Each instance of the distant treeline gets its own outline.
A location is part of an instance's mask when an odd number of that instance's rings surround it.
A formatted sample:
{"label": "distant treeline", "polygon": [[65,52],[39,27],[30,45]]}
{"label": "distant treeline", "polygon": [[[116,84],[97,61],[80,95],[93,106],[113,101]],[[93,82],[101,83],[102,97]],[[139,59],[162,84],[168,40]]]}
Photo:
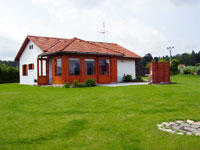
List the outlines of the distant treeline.
{"label": "distant treeline", "polygon": [[3,64],[7,64],[5,65],[10,66],[17,67],[18,66],[18,62],[14,61],[9,61],[3,60],[5,61],[0,60],[0,65]]}
{"label": "distant treeline", "polygon": [[5,83],[14,83],[19,82],[19,71],[18,67],[10,66],[9,66],[5,64],[0,64],[0,84]]}
{"label": "distant treeline", "polygon": [[[197,52],[192,51],[192,53],[188,53],[178,54],[174,56],[172,56],[172,59],[178,59],[180,62],[180,64],[184,64],[186,66],[195,66],[195,65],[200,63],[200,51],[196,53]],[[149,53],[147,54],[143,57],[142,57],[141,61],[136,63],[137,66],[147,66],[149,62],[151,62],[153,60],[153,56]],[[170,60],[169,56],[164,56],[162,57],[158,57],[158,60],[161,61],[168,61]]]}

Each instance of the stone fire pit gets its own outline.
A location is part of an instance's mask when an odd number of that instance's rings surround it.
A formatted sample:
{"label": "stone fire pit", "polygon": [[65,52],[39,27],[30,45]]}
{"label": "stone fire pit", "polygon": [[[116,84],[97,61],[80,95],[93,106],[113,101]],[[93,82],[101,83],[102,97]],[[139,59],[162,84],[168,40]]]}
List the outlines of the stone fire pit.
{"label": "stone fire pit", "polygon": [[179,134],[180,135],[185,135],[183,134],[189,135],[193,135],[200,136],[200,121],[187,120],[187,121],[178,120],[174,122],[164,122],[160,124],[158,124],[158,128],[163,131],[171,133]]}

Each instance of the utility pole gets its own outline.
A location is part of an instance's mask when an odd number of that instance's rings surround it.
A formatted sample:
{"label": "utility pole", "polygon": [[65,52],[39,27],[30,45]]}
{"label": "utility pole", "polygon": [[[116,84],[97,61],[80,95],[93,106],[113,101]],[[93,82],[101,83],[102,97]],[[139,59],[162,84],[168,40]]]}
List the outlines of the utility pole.
{"label": "utility pole", "polygon": [[167,50],[169,50],[170,56],[170,63],[171,65],[172,57],[171,52],[174,47],[174,46],[170,47],[167,47]]}

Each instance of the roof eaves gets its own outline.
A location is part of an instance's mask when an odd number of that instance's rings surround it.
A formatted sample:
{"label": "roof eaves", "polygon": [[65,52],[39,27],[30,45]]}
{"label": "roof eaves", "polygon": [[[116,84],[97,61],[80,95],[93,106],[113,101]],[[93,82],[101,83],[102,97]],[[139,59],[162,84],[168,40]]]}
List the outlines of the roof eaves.
{"label": "roof eaves", "polygon": [[123,58],[136,59],[140,60],[142,58],[140,57],[136,57],[124,56]]}
{"label": "roof eaves", "polygon": [[67,54],[83,54],[96,55],[100,55],[115,56],[123,56],[125,55],[117,54],[112,54],[104,53],[90,52],[86,52],[72,51],[55,51],[57,52],[52,52],[40,54],[39,56],[47,56],[55,54],[60,54],[58,53],[62,54],[66,53]]}
{"label": "roof eaves", "polygon": [[[30,40],[36,45],[43,51],[46,51],[43,49],[32,39],[29,37],[33,37],[35,36],[30,36],[30,35],[26,37]],[[37,36],[36,35],[36,37],[37,37]]]}
{"label": "roof eaves", "polygon": [[24,41],[17,54],[14,60],[15,61],[19,61],[19,59],[23,52],[30,39],[29,40],[27,36]]}

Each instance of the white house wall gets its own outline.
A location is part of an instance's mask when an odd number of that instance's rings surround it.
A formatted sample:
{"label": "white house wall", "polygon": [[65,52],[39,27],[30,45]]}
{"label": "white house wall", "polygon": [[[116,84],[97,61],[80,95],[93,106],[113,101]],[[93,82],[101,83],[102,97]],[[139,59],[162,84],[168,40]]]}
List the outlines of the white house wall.
{"label": "white house wall", "polygon": [[122,81],[124,74],[128,74],[132,75],[132,78],[135,79],[136,77],[135,64],[135,60],[118,60],[117,63],[117,72],[118,82],[122,82]]}
{"label": "white house wall", "polygon": [[[19,60],[20,74],[20,84],[26,84],[33,85],[34,83],[34,79],[37,79],[37,61],[38,55],[42,53],[42,50],[36,45],[31,41],[29,41]],[[30,64],[34,64],[34,70],[29,70],[28,68],[28,74],[27,76],[23,76],[22,73],[22,69],[23,71],[22,65],[26,65],[25,64],[28,66]],[[33,49],[29,49],[29,45],[33,45]]]}

